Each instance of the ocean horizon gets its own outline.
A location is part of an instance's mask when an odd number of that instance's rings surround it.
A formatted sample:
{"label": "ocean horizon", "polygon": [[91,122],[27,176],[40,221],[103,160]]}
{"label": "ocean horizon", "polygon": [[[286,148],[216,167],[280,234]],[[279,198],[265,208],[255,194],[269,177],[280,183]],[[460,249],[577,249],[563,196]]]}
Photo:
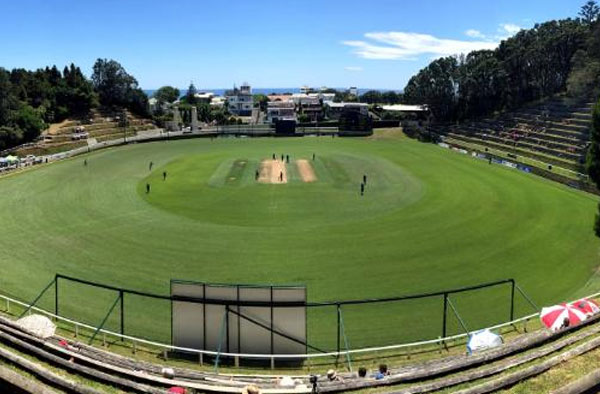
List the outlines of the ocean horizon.
{"label": "ocean horizon", "polygon": [[[271,94],[300,93],[300,88],[252,88],[253,94],[264,94],[266,95]],[[198,88],[197,90],[200,92],[211,92],[219,96],[223,96],[226,90],[231,90],[231,88],[208,89],[204,89]],[[382,92],[395,91],[393,92],[401,93],[401,90],[391,89],[362,88],[361,88],[358,88],[359,95],[372,90]],[[144,93],[149,97],[150,97],[159,89],[143,89]],[[187,88],[183,89],[179,88],[181,96],[185,95],[187,91]],[[349,88],[335,88],[335,87],[331,89],[342,90],[346,90]]]}

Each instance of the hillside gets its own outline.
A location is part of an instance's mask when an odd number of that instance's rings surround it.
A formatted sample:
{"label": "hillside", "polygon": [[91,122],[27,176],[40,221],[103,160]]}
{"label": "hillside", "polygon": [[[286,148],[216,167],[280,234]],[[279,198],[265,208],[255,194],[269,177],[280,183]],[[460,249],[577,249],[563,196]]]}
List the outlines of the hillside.
{"label": "hillside", "polygon": [[134,114],[126,110],[127,122],[121,122],[122,112],[103,108],[91,110],[87,115],[74,119],[68,119],[59,123],[51,124],[35,142],[18,147],[16,153],[21,157],[29,154],[40,155],[49,154],[69,150],[74,148],[107,140],[121,138],[125,135],[132,136],[142,130],[155,129],[156,127],[151,121]]}

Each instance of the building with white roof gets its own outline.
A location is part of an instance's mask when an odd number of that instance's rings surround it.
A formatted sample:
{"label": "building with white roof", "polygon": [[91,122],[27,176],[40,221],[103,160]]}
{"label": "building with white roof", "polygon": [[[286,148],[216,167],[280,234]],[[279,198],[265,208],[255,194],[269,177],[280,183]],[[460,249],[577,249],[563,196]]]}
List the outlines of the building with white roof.
{"label": "building with white roof", "polygon": [[397,104],[393,105],[386,105],[382,106],[383,111],[398,112],[428,112],[429,110],[427,106],[425,105],[410,105],[400,104]]}
{"label": "building with white roof", "polygon": [[253,99],[251,87],[248,83],[244,83],[238,88],[234,86],[234,90],[226,92],[226,97],[228,105],[228,110],[233,114],[240,116],[249,116],[252,114],[253,104]]}
{"label": "building with white roof", "polygon": [[368,115],[369,111],[369,105],[366,103],[344,102],[337,102],[327,101],[323,103],[327,109],[327,114],[330,118],[334,119],[338,119],[342,112],[346,109],[353,109],[357,111],[362,115]]}

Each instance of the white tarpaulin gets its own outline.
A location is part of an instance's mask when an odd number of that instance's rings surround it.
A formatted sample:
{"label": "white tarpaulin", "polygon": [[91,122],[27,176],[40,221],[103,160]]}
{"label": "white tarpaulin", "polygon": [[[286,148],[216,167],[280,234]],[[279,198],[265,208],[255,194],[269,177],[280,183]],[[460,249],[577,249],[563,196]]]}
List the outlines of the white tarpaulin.
{"label": "white tarpaulin", "polygon": [[485,330],[479,331],[473,334],[469,340],[467,346],[469,353],[489,349],[503,344],[503,339],[499,335],[492,333],[490,330],[486,329]]}
{"label": "white tarpaulin", "polygon": [[54,335],[56,327],[49,318],[43,316],[34,314],[20,319],[16,322],[21,328],[30,333],[41,338],[45,339],[50,337]]}

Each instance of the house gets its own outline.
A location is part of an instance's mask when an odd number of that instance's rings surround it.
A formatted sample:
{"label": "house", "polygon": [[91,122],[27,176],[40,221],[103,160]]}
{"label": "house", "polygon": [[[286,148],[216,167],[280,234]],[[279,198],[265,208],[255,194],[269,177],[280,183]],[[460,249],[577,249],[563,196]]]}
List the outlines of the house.
{"label": "house", "polygon": [[318,96],[323,102],[328,101],[333,101],[335,96],[335,93],[328,93],[320,92],[319,91]]}
{"label": "house", "polygon": [[267,103],[267,112],[266,123],[275,124],[279,121],[296,121],[295,104],[290,100],[285,101],[271,101]]}
{"label": "house", "polygon": [[320,100],[317,95],[313,94],[299,93],[294,93],[291,97],[292,101],[298,106],[303,105],[313,105],[320,104]]}
{"label": "house", "polygon": [[342,109],[338,119],[340,132],[372,132],[372,128],[373,128],[371,116],[369,115],[368,106],[362,104],[365,103],[348,103],[342,107]]}
{"label": "house", "polygon": [[342,102],[338,103],[330,101],[326,101],[324,104],[326,109],[327,115],[330,119],[338,119],[345,109],[356,111],[363,115],[368,115],[369,111],[369,107],[367,103],[352,103]]}
{"label": "house", "polygon": [[358,98],[359,91],[358,93],[358,88],[354,86],[349,88],[349,94],[352,95],[357,96]]}
{"label": "house", "polygon": [[267,96],[269,101],[274,101],[272,102],[279,101],[290,101],[292,96],[291,94],[270,94]]}
{"label": "house", "polygon": [[[406,131],[412,132],[425,130],[429,126],[431,119],[431,114],[427,105],[413,105],[398,104],[394,105],[385,105],[381,107],[383,111],[383,119],[390,117],[393,119],[401,119],[400,124],[404,129]],[[392,116],[385,116],[390,115]]]}
{"label": "house", "polygon": [[323,108],[320,101],[315,102],[311,103],[300,104],[297,109],[298,113],[305,115],[311,122],[315,122],[323,119]]}
{"label": "house", "polygon": [[253,98],[251,88],[246,82],[238,88],[234,86],[233,90],[226,92],[227,107],[230,113],[240,116],[251,116],[253,108]]}
{"label": "house", "polygon": [[199,103],[211,103],[212,100],[215,95],[213,92],[199,92],[201,93],[196,93],[194,96]]}
{"label": "house", "polygon": [[148,105],[150,113],[155,113],[158,108],[159,104],[159,102],[157,98],[151,97],[148,101]]}
{"label": "house", "polygon": [[210,102],[210,106],[219,108],[224,106],[226,102],[226,98],[221,96],[213,96]]}
{"label": "house", "polygon": [[163,111],[167,111],[171,106],[171,104],[164,102],[160,102],[157,98],[153,97],[152,97],[148,99],[148,107],[149,111],[153,114],[157,112],[159,109]]}

